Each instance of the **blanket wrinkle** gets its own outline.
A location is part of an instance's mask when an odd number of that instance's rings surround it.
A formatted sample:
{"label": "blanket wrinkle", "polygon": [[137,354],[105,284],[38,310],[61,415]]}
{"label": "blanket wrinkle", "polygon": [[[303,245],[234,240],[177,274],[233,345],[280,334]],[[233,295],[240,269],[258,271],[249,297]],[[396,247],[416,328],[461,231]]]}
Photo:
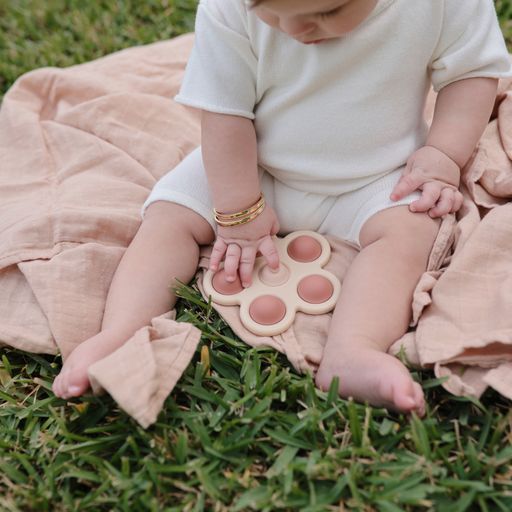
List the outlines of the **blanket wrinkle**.
{"label": "blanket wrinkle", "polygon": [[487,369],[480,367],[469,367],[456,363],[443,365],[437,362],[434,366],[434,372],[437,378],[446,378],[447,380],[443,383],[443,387],[448,391],[457,396],[465,396],[480,397],[487,388],[487,384],[485,380],[488,373]]}
{"label": "blanket wrinkle", "polygon": [[497,368],[496,368],[487,372],[482,378],[482,381],[489,386],[493,388],[504,396],[508,396],[508,390],[512,384],[512,363],[500,364]]}
{"label": "blanket wrinkle", "polygon": [[[39,259],[18,264],[18,268],[22,272],[36,299],[39,307],[44,313],[49,327],[55,339],[60,341],[60,350],[64,360],[79,343],[97,333],[100,329],[103,316],[104,298],[107,294],[110,281],[124,251],[121,247],[112,247],[94,243],[68,244],[64,250],[50,259]],[[85,293],[78,293],[81,289]],[[72,287],[67,283],[73,283]]]}
{"label": "blanket wrinkle", "polygon": [[[0,320],[0,340],[3,345],[30,352],[54,354],[60,352],[65,359],[75,347],[100,329],[107,292],[117,264],[140,225],[140,208],[156,181],[200,144],[200,113],[172,102],[172,98],[178,91],[193,41],[193,33],[170,40],[127,49],[90,62],[63,69],[41,68],[21,76],[5,96],[0,111]],[[512,260],[509,256],[512,236],[512,79],[500,83],[492,119],[462,176],[463,206],[454,222],[453,216],[445,216],[425,271],[414,292],[411,327],[390,349],[391,354],[403,354],[411,364],[432,369],[437,377],[447,377],[443,385],[450,393],[479,397],[488,386],[512,399]],[[145,428],[154,423],[167,397],[193,357],[201,337],[199,329],[177,320],[171,311],[135,333],[121,348],[88,368],[94,393],[108,392],[121,407]],[[280,336],[258,337],[243,329],[235,307],[220,306],[216,308],[239,337],[252,346],[266,345],[285,354],[296,371],[315,373],[321,360],[331,315],[297,314],[294,324]],[[333,256],[325,267],[341,279],[358,251],[352,246],[329,236]],[[202,247],[198,273],[199,289],[210,249]],[[426,108],[426,117],[431,119],[435,97],[432,93]]]}
{"label": "blanket wrinkle", "polygon": [[[17,266],[13,265],[0,271],[0,316],[2,320],[0,346],[7,346],[28,352],[54,354],[58,352],[46,317],[41,309],[32,289],[24,276]],[[17,314],[13,315],[14,310]]]}
{"label": "blanket wrinkle", "polygon": [[145,428],[155,422],[165,400],[190,362],[200,339],[201,332],[191,324],[174,322],[175,312],[171,311],[161,316],[153,319],[151,325],[138,330],[125,344],[112,354],[92,365],[87,372],[95,395],[107,391],[122,408]]}

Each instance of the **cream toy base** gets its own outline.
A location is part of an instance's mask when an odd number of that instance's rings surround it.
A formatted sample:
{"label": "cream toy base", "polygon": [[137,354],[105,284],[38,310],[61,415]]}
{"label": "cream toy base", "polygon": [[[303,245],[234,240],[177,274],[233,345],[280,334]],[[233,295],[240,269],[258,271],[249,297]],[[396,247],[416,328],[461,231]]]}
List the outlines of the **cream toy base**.
{"label": "cream toy base", "polygon": [[249,288],[243,288],[238,277],[233,283],[226,282],[223,267],[215,273],[207,271],[203,282],[205,293],[211,297],[212,302],[222,305],[239,305],[242,324],[255,335],[270,336],[282,333],[292,324],[297,311],[312,314],[323,314],[333,309],[339,296],[341,286],[339,280],[331,273],[322,268],[330,259],[330,245],[324,237],[312,231],[296,231],[283,238],[274,238],[280,259],[280,267],[276,272],[269,268],[262,256],[256,258],[253,274],[253,282]]}

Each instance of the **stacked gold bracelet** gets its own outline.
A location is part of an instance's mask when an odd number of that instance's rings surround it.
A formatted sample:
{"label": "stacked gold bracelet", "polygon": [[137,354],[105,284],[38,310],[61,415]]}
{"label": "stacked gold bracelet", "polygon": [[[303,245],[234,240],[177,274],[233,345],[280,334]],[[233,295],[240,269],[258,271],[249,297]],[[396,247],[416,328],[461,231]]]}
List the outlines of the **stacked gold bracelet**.
{"label": "stacked gold bracelet", "polygon": [[220,212],[214,208],[213,210],[216,223],[221,226],[226,227],[230,227],[245,224],[259,216],[265,208],[265,200],[263,194],[260,194],[259,199],[251,206],[241,211],[230,214]]}

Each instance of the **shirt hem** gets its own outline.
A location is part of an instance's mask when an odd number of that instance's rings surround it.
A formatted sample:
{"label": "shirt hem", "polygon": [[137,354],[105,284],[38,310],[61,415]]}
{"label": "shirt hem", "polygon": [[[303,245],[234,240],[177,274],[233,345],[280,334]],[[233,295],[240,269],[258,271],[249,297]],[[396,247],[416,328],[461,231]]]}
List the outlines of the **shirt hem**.
{"label": "shirt hem", "polygon": [[187,106],[216,113],[239,116],[240,117],[244,117],[252,120],[255,119],[254,113],[248,111],[223,107],[189,99],[180,95],[173,97],[176,102]]}
{"label": "shirt hem", "polygon": [[445,87],[450,84],[461,80],[473,78],[486,78],[503,79],[512,77],[512,70],[506,72],[496,73],[489,72],[489,73],[482,72],[478,72],[470,73],[445,81],[439,84],[432,84],[433,90],[436,92],[438,92]]}

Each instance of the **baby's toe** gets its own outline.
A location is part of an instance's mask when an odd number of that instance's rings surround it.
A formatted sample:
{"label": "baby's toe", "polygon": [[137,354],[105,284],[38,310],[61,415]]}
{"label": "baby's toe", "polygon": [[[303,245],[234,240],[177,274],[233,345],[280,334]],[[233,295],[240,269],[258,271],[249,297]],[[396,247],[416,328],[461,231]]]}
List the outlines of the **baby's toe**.
{"label": "baby's toe", "polygon": [[75,364],[64,373],[63,374],[63,388],[67,398],[81,396],[89,387],[89,380],[87,370],[87,365]]}
{"label": "baby's toe", "polygon": [[61,391],[59,381],[60,383],[60,373],[54,380],[52,386],[52,390],[56,396],[60,397],[60,393]]}
{"label": "baby's toe", "polygon": [[64,370],[56,377],[54,385],[54,392],[58,397],[63,398],[67,398],[66,394],[65,373],[66,373]]}
{"label": "baby's toe", "polygon": [[70,380],[69,387],[68,385],[67,392],[69,397],[76,397],[80,396],[88,389],[89,385],[88,379],[83,379],[80,381],[76,380]]}
{"label": "baby's toe", "polygon": [[416,406],[416,411],[419,417],[423,417],[425,414],[425,402],[423,390],[420,384],[416,382],[414,382],[413,386],[414,390]]}
{"label": "baby's toe", "polygon": [[413,383],[414,382],[410,381],[396,386],[394,390],[393,397],[394,404],[397,409],[403,412],[409,412],[417,409],[419,405]]}
{"label": "baby's toe", "polygon": [[69,374],[70,372],[66,370],[63,370],[62,375],[61,387],[62,393],[61,397],[65,399],[69,398],[68,387],[69,387],[68,382],[69,378]]}
{"label": "baby's toe", "polygon": [[416,408],[416,404],[415,399],[408,395],[404,395],[400,394],[395,396],[394,404],[396,408],[400,411],[405,412],[409,412]]}

